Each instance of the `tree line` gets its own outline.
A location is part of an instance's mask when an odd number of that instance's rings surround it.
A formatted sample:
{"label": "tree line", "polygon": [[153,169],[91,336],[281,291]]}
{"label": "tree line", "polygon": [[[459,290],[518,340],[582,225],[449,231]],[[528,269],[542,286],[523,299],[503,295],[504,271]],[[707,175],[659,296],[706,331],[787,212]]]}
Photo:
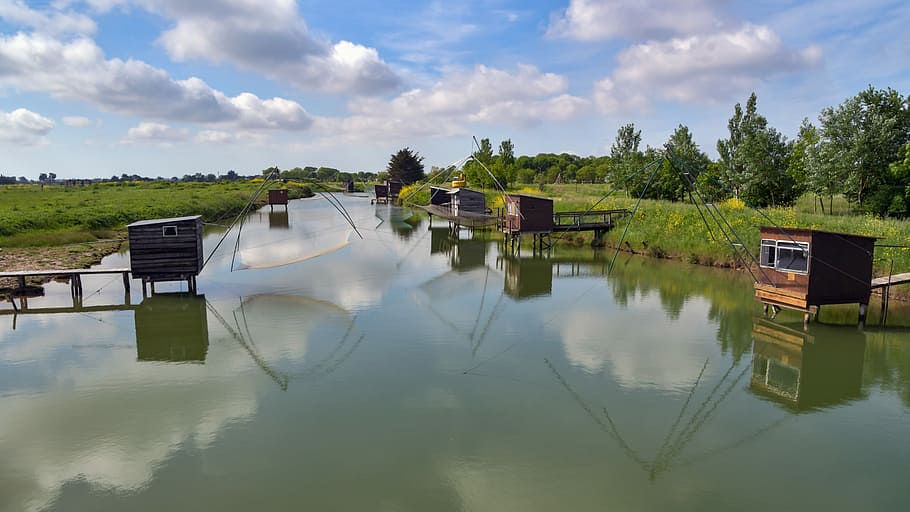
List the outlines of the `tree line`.
{"label": "tree line", "polygon": [[[495,152],[489,139],[481,139],[472,158],[461,169],[474,187],[508,186],[517,183],[545,185],[562,182],[586,182],[609,183],[633,196],[677,201],[686,199],[689,189],[684,180],[692,180],[709,200],[737,197],[756,207],[792,205],[802,194],[811,193],[831,210],[834,196],[843,195],[858,211],[882,216],[905,217],[910,213],[910,98],[890,88],[881,90],[870,87],[836,106],[822,109],[816,125],[804,118],[796,139],[789,140],[759,113],[756,94],[752,93],[744,105],[737,103],[728,122],[728,136],[717,141],[718,160],[711,160],[696,144],[688,127],[680,124],[661,148],[641,147],[641,132],[632,122],[619,128],[608,156],[582,157],[566,153],[516,157],[511,139],[502,141]],[[392,156],[386,173],[400,175],[396,161],[406,157],[422,160],[417,153],[405,148]],[[448,170],[450,174],[456,170],[433,168],[431,173]]]}

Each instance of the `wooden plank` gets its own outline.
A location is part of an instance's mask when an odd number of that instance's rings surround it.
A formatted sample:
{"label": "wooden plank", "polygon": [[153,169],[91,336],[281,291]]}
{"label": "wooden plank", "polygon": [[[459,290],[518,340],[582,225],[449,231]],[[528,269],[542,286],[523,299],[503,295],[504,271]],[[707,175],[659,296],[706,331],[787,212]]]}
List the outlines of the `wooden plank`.
{"label": "wooden plank", "polygon": [[871,284],[871,289],[876,289],[891,285],[890,286],[910,283],[910,273],[903,273],[890,276],[886,276],[872,279]]}
{"label": "wooden plank", "polygon": [[761,290],[756,289],[756,298],[763,302],[767,302],[779,305],[784,305],[801,309],[805,311],[808,307],[806,300],[786,295],[771,293]]}
{"label": "wooden plank", "polygon": [[132,270],[128,268],[114,268],[110,269],[100,268],[95,268],[91,269],[77,269],[55,270],[30,270],[18,271],[0,272],[0,278],[7,277],[22,277],[31,276],[35,277],[44,276],[55,276],[62,275],[66,276],[75,275],[117,274],[118,273],[128,273]]}

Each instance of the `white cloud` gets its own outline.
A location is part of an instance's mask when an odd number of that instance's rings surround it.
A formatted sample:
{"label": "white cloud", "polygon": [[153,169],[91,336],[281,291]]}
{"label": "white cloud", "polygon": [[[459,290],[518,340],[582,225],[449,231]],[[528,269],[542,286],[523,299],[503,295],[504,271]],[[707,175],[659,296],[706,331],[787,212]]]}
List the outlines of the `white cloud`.
{"label": "white cloud", "polygon": [[324,131],[357,134],[362,137],[416,135],[453,135],[465,132],[464,123],[481,121],[506,124],[514,126],[529,126],[552,120],[565,120],[579,115],[588,104],[587,100],[567,94],[568,81],[565,77],[551,73],[542,73],[534,66],[520,65],[512,72],[480,65],[468,72],[453,72],[446,75],[430,88],[410,90],[389,101],[376,98],[361,98],[353,100],[349,105],[353,117],[338,120],[322,119],[317,126]]}
{"label": "white cloud", "polygon": [[90,126],[93,122],[88,118],[80,116],[66,116],[62,118],[62,120],[64,125],[71,127],[80,128],[84,128]]}
{"label": "white cloud", "polygon": [[50,6],[45,10],[37,10],[30,7],[24,2],[20,0],[0,0],[0,18],[13,26],[26,27],[45,33],[54,34],[89,34],[94,33],[97,27],[92,19],[82,14],[67,12]]}
{"label": "white cloud", "polygon": [[549,36],[591,41],[605,40],[621,38],[628,39],[638,39],[661,38],[684,35],[711,30],[719,25],[719,21],[716,6],[724,2],[720,0],[640,0],[633,2],[621,0],[571,0],[566,10],[553,17],[547,32]]}
{"label": "white cloud", "polygon": [[[132,3],[175,21],[175,26],[161,34],[159,41],[173,59],[180,61],[198,59],[216,63],[228,63],[244,70],[253,71],[306,90],[369,95],[389,92],[400,87],[400,79],[380,57],[375,49],[346,41],[333,43],[318,39],[310,33],[303,18],[298,13],[297,2],[292,0],[215,0],[203,3],[174,0],[153,1],[139,0]],[[104,2],[101,7],[110,8],[111,2]]]}
{"label": "white cloud", "polygon": [[189,139],[189,131],[185,129],[178,129],[165,124],[150,122],[142,122],[137,126],[129,129],[124,142],[152,141],[163,142],[167,143],[185,141]]}
{"label": "white cloud", "polygon": [[610,112],[645,108],[652,98],[681,102],[702,101],[710,102],[725,100],[732,96],[743,94],[762,80],[773,74],[797,71],[817,65],[821,59],[821,51],[813,45],[797,52],[784,48],[779,37],[769,27],[746,24],[737,31],[672,39],[664,42],[650,42],[633,46],[621,52],[617,58],[619,64],[611,76],[596,83],[592,94],[600,111]]}
{"label": "white cloud", "polygon": [[0,37],[0,83],[7,83],[21,90],[46,92],[58,99],[90,103],[105,111],[163,121],[177,121],[240,127],[246,129],[274,129],[301,130],[309,127],[312,119],[299,103],[281,98],[263,100],[250,93],[229,97],[195,77],[179,80],[172,79],[165,71],[136,60],[105,59],[102,50],[91,40],[82,38],[66,43],[44,35],[21,33],[10,37]]}
{"label": "white cloud", "polygon": [[20,108],[8,113],[0,111],[0,141],[29,146],[40,145],[46,142],[45,137],[55,125],[53,121],[41,115],[23,108]]}

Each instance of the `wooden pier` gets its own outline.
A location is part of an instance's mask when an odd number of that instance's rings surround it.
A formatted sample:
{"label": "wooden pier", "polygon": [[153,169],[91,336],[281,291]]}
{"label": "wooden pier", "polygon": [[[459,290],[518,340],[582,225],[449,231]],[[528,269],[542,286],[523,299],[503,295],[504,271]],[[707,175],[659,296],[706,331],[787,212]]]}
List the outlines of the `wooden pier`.
{"label": "wooden pier", "polygon": [[595,239],[600,240],[606,232],[612,229],[616,226],[616,219],[627,216],[630,212],[625,209],[611,209],[609,210],[600,210],[565,212],[557,212],[553,214],[553,232],[569,232],[594,231]]}
{"label": "wooden pier", "polygon": [[69,278],[73,298],[80,298],[83,296],[82,275],[122,274],[125,291],[129,293],[130,287],[130,275],[131,269],[125,268],[93,268],[91,269],[42,270],[29,270],[0,272],[0,278],[13,278],[17,279],[19,290],[24,290],[26,287],[26,277],[64,277]]}
{"label": "wooden pier", "polygon": [[877,289],[897,285],[910,283],[910,273],[903,273],[894,275],[881,277],[873,279],[871,283],[871,289]]}

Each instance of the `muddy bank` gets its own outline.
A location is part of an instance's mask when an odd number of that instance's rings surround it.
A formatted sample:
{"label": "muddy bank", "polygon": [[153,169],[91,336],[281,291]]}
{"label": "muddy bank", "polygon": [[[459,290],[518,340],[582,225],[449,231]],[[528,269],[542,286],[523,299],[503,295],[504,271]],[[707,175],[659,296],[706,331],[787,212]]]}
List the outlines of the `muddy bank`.
{"label": "muddy bank", "polygon": [[[119,250],[125,241],[119,240],[101,242],[44,247],[0,248],[0,271],[77,269],[88,268],[101,262],[102,258]],[[0,278],[0,294],[9,294],[17,288],[16,278]],[[54,279],[45,277],[28,277],[27,286],[39,286]]]}

